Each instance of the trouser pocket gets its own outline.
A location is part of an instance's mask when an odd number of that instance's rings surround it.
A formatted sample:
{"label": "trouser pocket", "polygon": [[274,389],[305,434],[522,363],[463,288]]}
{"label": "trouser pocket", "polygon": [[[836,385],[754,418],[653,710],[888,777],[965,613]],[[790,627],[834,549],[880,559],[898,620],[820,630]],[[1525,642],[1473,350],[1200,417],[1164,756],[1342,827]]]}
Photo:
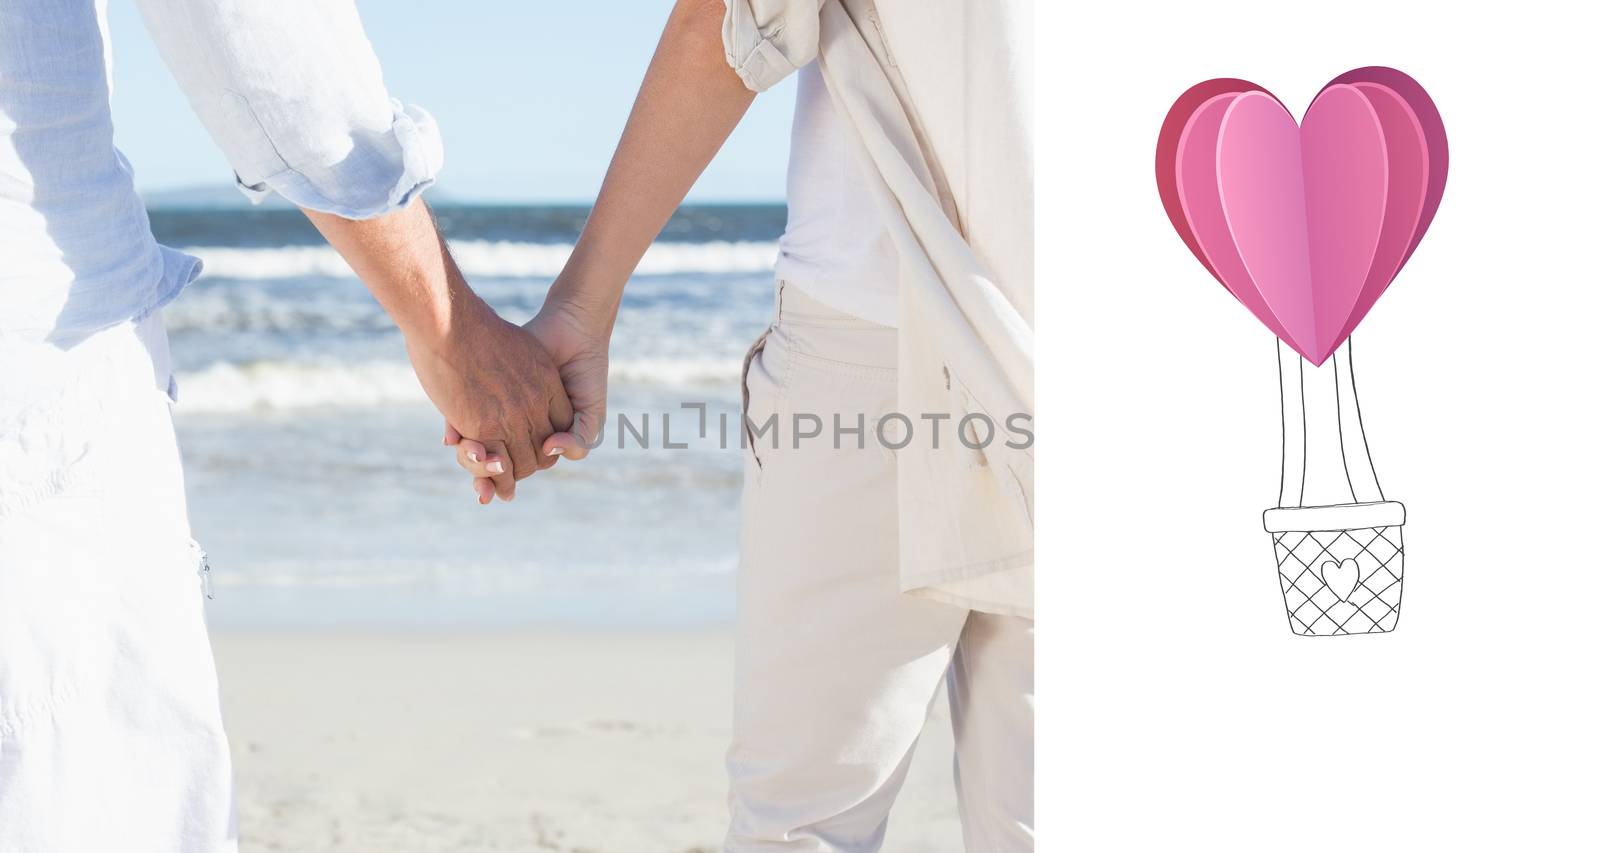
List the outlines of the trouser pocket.
{"label": "trouser pocket", "polygon": [[[741,375],[741,442],[759,471],[763,464],[757,441],[771,428],[767,420],[758,422],[758,418],[776,419],[776,406],[771,400],[775,396],[777,389],[763,358],[770,337],[775,327],[769,326],[753,343],[745,355]],[[757,386],[755,399],[759,405],[753,408],[752,377],[753,372]],[[758,409],[762,414],[757,416]]]}

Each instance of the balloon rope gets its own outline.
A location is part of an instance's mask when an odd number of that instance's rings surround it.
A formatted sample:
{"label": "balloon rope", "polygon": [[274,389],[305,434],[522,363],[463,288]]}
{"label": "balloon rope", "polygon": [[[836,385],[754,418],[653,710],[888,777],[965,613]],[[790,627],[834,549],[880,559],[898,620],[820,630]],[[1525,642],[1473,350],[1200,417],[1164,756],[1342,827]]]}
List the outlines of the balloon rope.
{"label": "balloon rope", "polygon": [[1302,358],[1280,340],[1277,344],[1282,426],[1282,460],[1279,507],[1298,507],[1303,505],[1306,468],[1306,430],[1303,391]]}
{"label": "balloon rope", "polygon": [[1352,339],[1347,339],[1335,353],[1334,366],[1337,388],[1341,448],[1344,457],[1346,477],[1355,500],[1359,502],[1377,502],[1385,499],[1372,462],[1370,449],[1366,438],[1356,390],[1352,357]]}
{"label": "balloon rope", "polygon": [[1377,502],[1385,500],[1371,459],[1355,387],[1350,344],[1348,339],[1322,367],[1312,366],[1280,340],[1277,345],[1281,409],[1282,449],[1279,507]]}

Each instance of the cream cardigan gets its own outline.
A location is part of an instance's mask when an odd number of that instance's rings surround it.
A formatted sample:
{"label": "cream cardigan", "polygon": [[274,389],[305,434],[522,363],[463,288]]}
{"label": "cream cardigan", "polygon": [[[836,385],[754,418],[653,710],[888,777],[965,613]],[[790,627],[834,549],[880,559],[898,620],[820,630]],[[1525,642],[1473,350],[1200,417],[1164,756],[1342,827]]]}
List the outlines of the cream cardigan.
{"label": "cream cardigan", "polygon": [[[1031,440],[994,440],[975,450],[956,440],[951,427],[970,415],[988,418],[1002,437],[1009,422],[1033,429],[1033,263],[1031,2],[1021,0],[972,3],[962,0],[728,0],[723,37],[729,61],[749,88],[761,92],[814,58],[865,162],[900,261],[899,409],[911,417],[942,412],[951,416],[938,447],[920,419],[917,439],[897,454],[900,579],[905,592],[996,613],[1033,617],[1033,450]],[[972,444],[982,444],[982,432],[972,420]]]}

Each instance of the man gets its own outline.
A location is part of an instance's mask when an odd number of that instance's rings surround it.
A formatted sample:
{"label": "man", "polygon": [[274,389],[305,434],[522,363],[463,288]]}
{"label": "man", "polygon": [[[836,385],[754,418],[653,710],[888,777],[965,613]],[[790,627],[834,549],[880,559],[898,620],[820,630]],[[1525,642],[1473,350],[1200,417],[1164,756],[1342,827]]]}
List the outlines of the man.
{"label": "man", "polygon": [[[728,850],[875,850],[940,681],[947,678],[956,740],[958,793],[967,849],[988,853],[1032,848],[1032,156],[1028,3],[928,0],[680,0],[672,12],[588,224],[532,328],[556,357],[577,415],[575,432],[551,437],[545,449],[581,459],[603,423],[606,353],[623,286],[639,258],[759,92],[800,69],[775,324],[752,348],[745,379],[748,424],[804,413],[834,427],[821,440],[750,441],[743,512],[733,743],[728,756],[732,818]],[[457,461],[481,478],[487,447],[463,440]],[[1004,443],[970,435],[984,423],[1022,429]],[[894,415],[917,435],[886,436],[876,428]]]}
{"label": "man", "polygon": [[[202,553],[189,537],[181,475],[168,408],[174,390],[159,311],[200,271],[197,260],[155,244],[126,162],[113,147],[104,0],[9,0],[0,6],[0,851],[216,851],[236,848],[231,773],[201,603]],[[537,450],[550,431],[570,427],[570,407],[544,348],[524,331],[502,320],[468,289],[419,197],[441,167],[441,146],[429,115],[390,100],[352,2],[328,0],[141,0],[146,22],[170,67],[249,194],[276,192],[303,208],[402,328],[411,360],[430,398],[450,421],[501,451],[489,488],[510,499],[517,480],[555,461]]]}

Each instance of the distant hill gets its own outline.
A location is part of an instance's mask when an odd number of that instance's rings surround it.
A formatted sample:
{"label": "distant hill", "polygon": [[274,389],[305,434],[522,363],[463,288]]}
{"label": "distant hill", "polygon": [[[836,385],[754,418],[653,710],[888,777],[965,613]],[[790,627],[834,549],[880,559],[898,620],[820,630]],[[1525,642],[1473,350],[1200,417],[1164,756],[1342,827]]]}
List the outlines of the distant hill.
{"label": "distant hill", "polygon": [[[276,194],[269,194],[260,205],[252,205],[251,201],[233,185],[202,185],[197,186],[145,191],[140,193],[148,208],[166,210],[223,210],[256,208],[261,209],[295,209]],[[436,205],[445,205],[457,203],[458,199],[439,193],[436,187],[426,192],[429,203]]]}
{"label": "distant hill", "polygon": [[[203,210],[218,209],[246,209],[253,206],[247,197],[233,185],[208,185],[141,192],[147,207],[153,209]],[[290,205],[274,194],[267,197],[259,207],[277,209],[293,209]]]}
{"label": "distant hill", "polygon": [[[275,194],[269,194],[260,205],[253,205],[247,197],[233,185],[203,185],[198,186],[142,191],[140,194],[148,209],[170,211],[240,210],[250,209],[267,210],[292,210],[294,207]],[[495,207],[588,208],[588,201],[507,201],[479,202],[442,193],[436,187],[427,191],[426,198],[433,207],[457,207],[478,206]],[[685,207],[762,207],[783,206],[782,198],[769,201],[747,201],[727,202],[715,200],[691,200]]]}

